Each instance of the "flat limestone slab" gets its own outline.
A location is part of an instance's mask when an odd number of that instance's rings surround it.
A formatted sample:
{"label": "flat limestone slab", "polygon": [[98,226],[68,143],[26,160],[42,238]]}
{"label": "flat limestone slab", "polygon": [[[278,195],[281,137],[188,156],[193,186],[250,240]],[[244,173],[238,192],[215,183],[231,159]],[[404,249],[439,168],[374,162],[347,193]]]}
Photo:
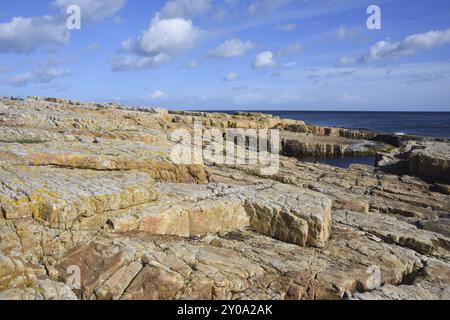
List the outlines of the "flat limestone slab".
{"label": "flat limestone slab", "polygon": [[147,143],[140,141],[103,140],[99,143],[67,142],[62,143],[56,141],[45,143],[26,144],[16,143],[0,143],[0,158],[13,164],[18,164],[30,166],[52,166],[64,168],[97,170],[102,171],[112,171],[139,170],[147,173],[156,180],[167,182],[202,183],[210,182],[204,166],[200,165],[175,165],[170,158],[171,145],[166,143]]}
{"label": "flat limestone slab", "polygon": [[249,214],[252,227],[258,232],[289,243],[293,243],[304,246],[324,247],[330,235],[331,225],[331,213],[332,201],[327,197],[305,189],[285,184],[276,184],[278,183],[255,188],[254,192],[251,191],[247,192],[248,196],[246,200],[246,210]]}
{"label": "flat limestone slab", "polygon": [[448,250],[450,247],[450,238],[440,234],[424,230],[420,230],[414,225],[398,220],[394,217],[385,214],[375,213],[364,213],[348,211],[333,211],[333,221],[345,225],[359,228],[359,229],[374,235],[390,243],[396,244],[400,246],[409,248],[423,254],[431,254],[440,255],[438,254],[448,255]]}
{"label": "flat limestone slab", "polygon": [[283,241],[303,246],[309,245],[319,247],[324,246],[329,236],[331,223],[331,200],[316,193],[298,187],[276,183],[252,186],[234,186],[218,184],[201,185],[191,184],[159,184],[157,189],[152,178],[147,173],[136,171],[117,171],[75,170],[50,167],[35,167],[5,164],[0,167],[0,206],[5,219],[22,219],[31,218],[46,226],[62,229],[87,230],[95,230],[108,229],[116,232],[141,231],[153,234],[167,234],[186,237],[241,230],[250,227],[261,233]]}
{"label": "flat limestone slab", "polygon": [[319,136],[308,133],[300,133],[296,132],[282,131],[281,134],[283,155],[300,158],[305,157],[330,157],[353,156],[375,155],[377,149],[384,150],[385,146],[382,144],[366,140],[348,138],[341,136]]}
{"label": "flat limestone slab", "polygon": [[233,230],[242,230],[249,227],[265,235],[290,243],[305,246],[323,247],[329,238],[331,225],[331,200],[318,194],[299,187],[276,183],[251,186],[233,186],[217,183],[206,185],[171,184],[162,184],[158,186],[160,196],[159,200],[142,208],[135,208],[130,211],[125,211],[110,218],[107,223],[113,232],[126,232],[136,230],[143,231],[154,234],[169,234],[187,237],[192,236],[202,236],[212,233],[221,233]]}
{"label": "flat limestone slab", "polygon": [[102,223],[103,215],[107,212],[124,209],[156,200],[157,194],[153,179],[145,173],[135,171],[123,172],[108,172],[89,170],[75,170],[47,167],[32,167],[17,165],[5,165],[0,165],[0,207],[5,219],[18,219],[33,218],[44,225],[64,229],[90,229]]}

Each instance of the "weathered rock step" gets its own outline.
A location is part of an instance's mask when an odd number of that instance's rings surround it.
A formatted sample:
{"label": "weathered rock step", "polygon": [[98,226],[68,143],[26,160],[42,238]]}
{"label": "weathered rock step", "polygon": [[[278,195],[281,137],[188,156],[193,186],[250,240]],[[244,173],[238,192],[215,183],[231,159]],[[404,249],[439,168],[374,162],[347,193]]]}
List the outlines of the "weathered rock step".
{"label": "weathered rock step", "polygon": [[12,163],[30,166],[53,166],[65,168],[106,171],[116,171],[137,170],[145,172],[157,181],[170,182],[197,183],[209,183],[209,177],[203,165],[176,165],[169,160],[171,145],[167,144],[150,144],[139,142],[130,143],[126,141],[104,141],[99,144],[90,143],[86,144],[77,142],[71,143],[60,143],[56,142],[28,145],[0,143],[0,157]]}
{"label": "weathered rock step", "polygon": [[139,208],[124,211],[117,214],[111,214],[107,221],[107,227],[110,231],[119,233],[133,231],[142,231],[147,233],[165,235],[174,235],[184,237],[194,237],[203,236],[210,233],[228,232],[234,230],[243,230],[250,226],[249,218],[244,209],[243,203],[239,198],[230,196],[217,199],[205,200],[197,202],[185,201],[174,201],[169,198],[164,198],[153,205],[149,205]]}
{"label": "weathered rock step", "polygon": [[353,144],[355,145],[339,143],[313,142],[307,142],[299,140],[286,140],[283,141],[282,148],[282,152],[285,156],[301,158],[304,157],[341,157],[345,156],[349,157],[358,156],[375,156],[376,152],[374,149],[370,149],[368,144]]}
{"label": "weathered rock step", "polygon": [[168,234],[186,237],[191,236],[201,236],[211,233],[221,233],[233,230],[241,230],[250,227],[258,232],[289,243],[305,246],[323,247],[329,238],[331,225],[331,200],[316,193],[300,188],[288,185],[278,184],[272,184],[243,187],[234,187],[218,184],[213,184],[202,186],[163,184],[158,188],[162,195],[157,203],[111,215],[108,221],[108,225],[113,232],[126,232],[136,230],[148,232],[154,234]]}
{"label": "weathered rock step", "polygon": [[[330,235],[331,229],[331,213],[332,201],[326,196],[301,188],[290,185],[274,183],[269,188],[265,186],[258,187],[256,192],[246,192],[247,199],[245,204],[246,210],[250,216],[251,226],[257,231],[277,239],[292,243],[317,247],[324,247]],[[302,229],[301,233],[297,232]]]}
{"label": "weathered rock step", "polygon": [[450,184],[450,143],[429,142],[412,151],[409,156],[409,168],[410,174],[432,181],[441,181]]}
{"label": "weathered rock step", "polygon": [[408,223],[398,220],[394,217],[388,215],[376,213],[364,213],[348,211],[333,211],[332,215],[333,221],[339,223],[360,229],[382,239],[387,243],[391,243],[414,250],[420,253],[424,254],[450,257],[450,238],[440,234],[418,229],[414,226]]}
{"label": "weathered rock step", "polygon": [[[78,245],[62,257],[55,266],[64,282],[71,275],[67,273],[68,267],[75,265],[80,267],[82,275],[81,290],[75,292],[80,298],[89,299],[236,299],[244,298],[255,299],[262,297],[276,299],[341,299],[344,294],[372,290],[374,284],[370,281],[371,273],[368,273],[368,266],[377,266],[381,272],[380,285],[400,285],[406,276],[420,270],[423,266],[420,258],[414,251],[371,240],[363,233],[354,228],[338,225],[334,230],[335,235],[325,249],[303,248],[277,241],[250,231],[228,234],[221,237],[211,236],[198,240],[169,237],[156,237],[137,232],[125,237],[114,236],[110,239],[98,239],[90,243]],[[448,283],[441,284],[443,288],[448,288]],[[441,270],[448,272],[448,266]]]}
{"label": "weathered rock step", "polygon": [[[273,180],[312,190],[328,197],[333,200],[333,210],[347,210],[361,212],[379,212],[395,215],[415,225],[419,221],[423,221],[426,230],[431,226],[428,222],[446,218],[450,209],[450,197],[446,194],[430,191],[430,185],[416,177],[409,176],[381,175],[376,171],[366,166],[353,166],[346,170],[330,167],[325,165],[308,163],[282,159],[280,169],[277,174],[269,177]],[[237,166],[237,170],[223,167],[220,171],[216,169],[210,171],[214,180],[230,183],[237,179],[241,181],[259,181],[259,171],[252,168]],[[441,228],[432,227],[435,231],[445,234],[439,230]]]}
{"label": "weathered rock step", "polygon": [[423,269],[412,282],[411,284],[395,286],[391,284],[386,285],[371,292],[361,293],[355,294],[355,298],[359,300],[450,300],[450,294],[449,286],[450,280],[450,264],[434,259],[428,259],[426,265]]}
{"label": "weathered rock step", "polygon": [[422,195],[418,192],[414,193],[411,192],[416,190],[409,190],[410,192],[408,195],[403,195],[399,192],[397,187],[397,193],[393,190],[389,190],[388,192],[382,187],[382,191],[376,189],[372,190],[371,194],[380,198],[384,198],[388,200],[393,200],[401,203],[405,203],[411,206],[415,207],[419,210],[424,209],[425,213],[428,211],[439,210],[446,210],[450,209],[450,197],[438,193],[432,194],[433,201],[430,200],[430,193],[428,192]]}
{"label": "weathered rock step", "polygon": [[337,136],[331,137],[314,136],[309,134],[282,132],[282,153],[287,156],[300,158],[305,157],[330,157],[353,156],[361,156],[376,155],[377,150],[387,150],[387,146],[381,143],[377,143],[372,141],[351,139],[341,137]]}
{"label": "weathered rock step", "polygon": [[42,144],[51,142],[68,143],[80,142],[88,144],[94,143],[94,141],[115,140],[122,140],[134,142],[141,142],[155,145],[168,144],[166,135],[160,132],[156,132],[152,129],[148,129],[140,131],[103,131],[81,130],[70,129],[66,130],[61,130],[61,128],[46,129],[32,128],[27,128],[16,125],[8,125],[3,122],[0,131],[1,143],[36,144]]}
{"label": "weathered rock step", "polygon": [[123,172],[103,172],[88,170],[74,170],[46,167],[28,167],[17,165],[2,165],[0,169],[0,207],[5,219],[18,219],[33,218],[47,226],[56,228],[90,230],[103,223],[101,218],[106,212],[115,211],[132,207],[156,200],[158,193],[154,186],[154,180],[145,173],[133,171]]}
{"label": "weathered rock step", "polygon": [[283,126],[284,130],[297,133],[307,133],[312,134],[319,137],[341,137],[351,139],[358,139],[371,140],[377,137],[376,133],[363,130],[350,129],[331,127],[324,127],[313,125],[308,125],[301,121],[297,121],[293,124],[288,124]]}
{"label": "weathered rock step", "polygon": [[[75,170],[47,167],[28,167],[17,165],[2,165],[0,172],[0,205],[5,219],[21,219],[32,218],[46,226],[53,228],[79,230],[99,230],[108,226],[119,232],[138,230],[156,234],[169,234],[187,237],[247,228],[250,226],[259,232],[280,240],[304,246],[324,246],[329,236],[330,224],[331,201],[321,195],[293,186],[278,184],[272,184],[250,187],[235,187],[218,185],[162,184],[157,191],[154,182],[148,174],[139,171],[111,172],[84,170]],[[163,198],[154,204],[149,204],[157,199],[160,193]]]}
{"label": "weathered rock step", "polygon": [[396,215],[397,215],[409,218],[419,218],[423,219],[428,218],[436,218],[437,212],[429,208],[420,207],[409,204],[406,202],[402,202],[397,200],[393,200],[377,196],[371,196],[370,199],[370,209],[373,211]]}

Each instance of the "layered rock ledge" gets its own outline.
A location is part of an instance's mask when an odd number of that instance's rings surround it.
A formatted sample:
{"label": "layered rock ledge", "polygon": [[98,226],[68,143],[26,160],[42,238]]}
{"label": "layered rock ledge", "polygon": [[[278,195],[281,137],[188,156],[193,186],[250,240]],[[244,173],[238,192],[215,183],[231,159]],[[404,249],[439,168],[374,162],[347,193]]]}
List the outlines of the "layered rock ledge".
{"label": "layered rock ledge", "polygon": [[399,148],[394,149],[389,153],[379,153],[377,166],[382,170],[393,173],[404,173],[419,177],[432,182],[439,182],[450,183],[450,144],[447,142],[431,141],[412,141]]}
{"label": "layered rock ledge", "polygon": [[[130,108],[114,104],[86,103],[54,98],[31,97],[26,99],[0,98],[0,299],[123,299],[450,299],[450,228],[449,143],[410,137],[402,138],[359,130],[320,127],[258,113],[217,114],[145,108]],[[194,123],[200,123],[206,128],[279,129],[282,146],[279,171],[270,175],[262,175],[258,165],[176,164],[171,161],[170,154],[175,144],[171,139],[172,131],[182,128],[192,132]],[[299,161],[304,156],[370,155],[378,153],[378,167],[354,165],[347,169]]]}

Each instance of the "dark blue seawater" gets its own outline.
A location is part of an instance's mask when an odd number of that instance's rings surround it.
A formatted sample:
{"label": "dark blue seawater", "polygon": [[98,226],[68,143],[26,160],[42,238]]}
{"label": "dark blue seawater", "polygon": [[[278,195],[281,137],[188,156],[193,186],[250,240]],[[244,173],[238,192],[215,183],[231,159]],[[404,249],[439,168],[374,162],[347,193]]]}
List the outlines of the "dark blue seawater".
{"label": "dark blue seawater", "polygon": [[327,164],[328,165],[337,167],[342,168],[347,168],[354,164],[359,164],[373,166],[375,165],[376,158],[373,156],[364,156],[362,157],[329,157],[315,158],[307,157],[299,160],[307,162]]}
{"label": "dark blue seawater", "polygon": [[450,138],[450,112],[330,112],[324,112],[286,111],[265,111],[263,112],[273,114],[279,117],[304,121],[309,124],[325,126],[360,129],[366,129],[372,131],[383,133],[400,133],[442,138]]}

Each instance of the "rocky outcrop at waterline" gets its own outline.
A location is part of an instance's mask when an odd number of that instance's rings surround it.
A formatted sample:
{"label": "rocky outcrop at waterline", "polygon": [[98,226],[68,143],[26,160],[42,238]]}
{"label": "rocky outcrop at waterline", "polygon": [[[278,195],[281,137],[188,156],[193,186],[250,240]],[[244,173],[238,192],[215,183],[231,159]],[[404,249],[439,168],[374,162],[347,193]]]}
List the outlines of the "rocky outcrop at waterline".
{"label": "rocky outcrop at waterline", "polygon": [[[22,100],[2,98],[0,102],[0,299],[292,299],[448,299],[450,290],[450,202],[446,142],[414,142],[418,148],[395,149],[386,142],[374,142],[377,134],[355,130],[315,128],[298,121],[281,119],[263,114],[241,113],[235,115],[179,112],[77,102],[62,99],[32,98]],[[194,122],[200,122],[205,128],[280,129],[280,137],[284,142],[278,172],[262,175],[258,165],[174,164],[170,155],[174,145],[170,134],[181,127],[191,131]],[[345,169],[299,161],[295,158],[305,153],[329,155],[347,154],[383,151],[385,159],[377,168],[357,164]],[[399,172],[393,161],[391,171],[387,173],[388,160],[399,160],[408,170]]]}
{"label": "rocky outcrop at waterline", "polygon": [[387,151],[392,147],[383,143],[371,141],[363,139],[359,140],[346,138],[340,136],[336,137],[330,136],[317,136],[310,134],[283,132],[282,137],[282,154],[289,157],[295,157],[300,159],[310,157],[318,158],[325,157],[347,157],[370,156],[375,156],[378,152]]}
{"label": "rocky outcrop at waterline", "polygon": [[377,166],[382,170],[394,173],[407,174],[419,177],[432,182],[442,182],[448,184],[450,183],[450,143],[446,142],[432,141],[411,141],[402,147],[391,151],[390,153],[379,153]]}

